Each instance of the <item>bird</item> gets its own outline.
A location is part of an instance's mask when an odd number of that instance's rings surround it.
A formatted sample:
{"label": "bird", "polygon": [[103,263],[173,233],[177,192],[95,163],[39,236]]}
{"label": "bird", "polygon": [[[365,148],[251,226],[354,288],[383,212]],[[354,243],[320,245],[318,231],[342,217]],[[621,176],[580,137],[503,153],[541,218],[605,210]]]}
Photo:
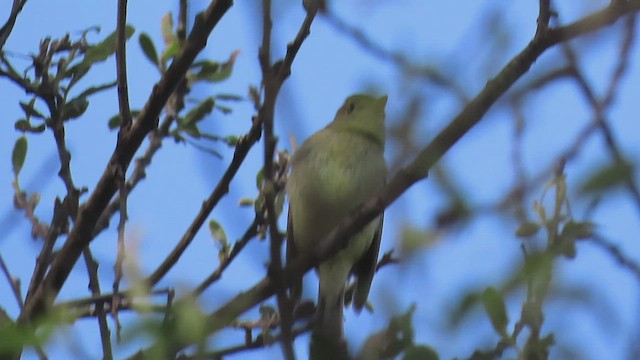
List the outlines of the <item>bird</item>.
{"label": "bird", "polygon": [[[291,168],[286,187],[289,198],[289,208],[287,238],[287,262],[302,254],[311,252],[347,216],[358,206],[379,192],[386,182],[387,169],[384,156],[385,146],[385,111],[387,96],[378,97],[362,94],[355,94],[347,98],[339,109],[331,123],[308,138],[292,155]],[[346,285],[352,275],[355,279],[355,289],[353,297],[353,307],[359,313],[366,303],[376,266],[380,245],[384,214],[380,214],[349,240],[348,245],[318,265],[317,270],[319,281],[318,299],[312,332],[310,358],[348,358],[348,350],[343,337],[343,313]],[[299,300],[302,289],[302,275],[292,279],[290,292],[293,299]]]}

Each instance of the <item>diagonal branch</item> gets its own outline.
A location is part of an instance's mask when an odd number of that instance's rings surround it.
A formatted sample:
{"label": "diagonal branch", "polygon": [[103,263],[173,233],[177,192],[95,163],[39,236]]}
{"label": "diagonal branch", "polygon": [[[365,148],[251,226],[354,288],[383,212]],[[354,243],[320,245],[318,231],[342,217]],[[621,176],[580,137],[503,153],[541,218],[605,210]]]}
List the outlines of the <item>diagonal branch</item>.
{"label": "diagonal branch", "polygon": [[9,17],[5,23],[0,30],[0,50],[2,49],[12,31],[18,16],[25,4],[26,4],[27,0],[13,0],[13,5]]}

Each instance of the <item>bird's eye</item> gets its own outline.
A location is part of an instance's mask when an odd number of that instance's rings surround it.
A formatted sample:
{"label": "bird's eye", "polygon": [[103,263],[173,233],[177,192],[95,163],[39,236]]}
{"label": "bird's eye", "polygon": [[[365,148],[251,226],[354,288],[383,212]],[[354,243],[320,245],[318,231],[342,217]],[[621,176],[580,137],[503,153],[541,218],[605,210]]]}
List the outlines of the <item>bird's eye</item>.
{"label": "bird's eye", "polygon": [[354,103],[350,103],[347,108],[346,113],[348,114],[352,113],[355,109],[355,105]]}

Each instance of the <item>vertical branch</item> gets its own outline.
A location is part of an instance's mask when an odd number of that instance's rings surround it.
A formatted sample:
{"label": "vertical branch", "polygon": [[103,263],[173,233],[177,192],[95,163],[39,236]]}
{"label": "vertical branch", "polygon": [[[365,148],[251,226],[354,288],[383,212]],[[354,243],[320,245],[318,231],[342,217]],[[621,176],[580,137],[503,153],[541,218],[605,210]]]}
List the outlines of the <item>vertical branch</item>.
{"label": "vertical branch", "polygon": [[262,42],[259,52],[259,57],[263,79],[262,79],[265,95],[264,101],[259,111],[259,118],[263,121],[264,144],[264,167],[263,165],[265,202],[270,238],[270,252],[269,275],[276,285],[276,295],[280,318],[281,336],[281,344],[284,358],[288,360],[296,359],[293,347],[293,340],[291,333],[293,323],[292,319],[293,307],[286,293],[287,286],[283,280],[281,251],[283,239],[278,228],[275,201],[276,190],[274,178],[273,159],[277,142],[273,132],[273,120],[275,112],[275,103],[280,86],[275,77],[277,69],[271,66],[270,57],[272,23],[271,14],[271,0],[263,0],[263,35]]}
{"label": "vertical branch", "polygon": [[[104,307],[104,302],[98,301],[95,304],[95,311],[98,321],[103,352],[103,359],[108,360],[112,360],[113,358],[111,343],[110,331],[107,322],[106,313]],[[92,298],[101,296],[100,286],[98,276],[98,264],[93,257],[90,248],[87,246],[83,251],[83,255],[89,276],[89,287],[91,291]]]}
{"label": "vertical branch", "polygon": [[116,335],[119,342],[120,339],[120,333],[121,327],[118,315],[118,307],[120,295],[119,289],[123,274],[123,265],[125,257],[125,225],[128,217],[127,212],[127,200],[128,196],[124,170],[120,166],[117,171],[117,179],[120,196],[119,199],[120,210],[119,208],[120,217],[118,227],[117,252],[114,268],[115,276],[113,284],[113,298],[111,312],[116,324]]}
{"label": "vertical branch", "polygon": [[[132,124],[132,120],[128,96],[128,84],[126,66],[126,36],[127,0],[118,0],[116,38],[116,51],[117,83],[119,108],[121,120],[121,125],[119,133],[119,138],[130,130]],[[120,283],[123,275],[123,266],[125,255],[125,244],[124,246],[125,227],[127,219],[127,188],[125,179],[126,175],[127,164],[121,162],[117,164],[115,181],[118,183],[120,217],[118,227],[118,233],[116,261],[114,267],[115,276],[113,286],[113,305],[111,311],[116,323],[116,332],[118,340],[120,340],[120,325],[118,316],[119,292]]]}
{"label": "vertical branch", "polygon": [[128,95],[128,87],[126,67],[126,33],[127,0],[118,0],[116,37],[116,49],[117,83],[119,107],[121,122],[121,129],[125,129],[126,132],[131,126],[132,120],[130,110]]}
{"label": "vertical branch", "polygon": [[270,57],[272,23],[271,12],[271,0],[263,0],[263,37],[259,52],[259,60],[262,72],[264,92],[264,101],[259,110],[258,118],[263,122],[264,142],[264,163],[263,172],[265,181],[264,194],[270,237],[270,259],[269,274],[275,285],[280,316],[281,332],[281,342],[284,358],[289,359],[294,359],[293,342],[294,337],[292,334],[294,305],[287,295],[287,285],[284,279],[282,261],[282,249],[283,237],[278,228],[278,216],[275,204],[275,200],[277,189],[274,174],[274,156],[277,143],[277,139],[273,133],[276,100],[282,85],[291,73],[291,66],[303,41],[308,35],[311,24],[318,10],[317,6],[305,6],[307,13],[295,39],[287,48],[287,52],[284,59],[272,65]]}

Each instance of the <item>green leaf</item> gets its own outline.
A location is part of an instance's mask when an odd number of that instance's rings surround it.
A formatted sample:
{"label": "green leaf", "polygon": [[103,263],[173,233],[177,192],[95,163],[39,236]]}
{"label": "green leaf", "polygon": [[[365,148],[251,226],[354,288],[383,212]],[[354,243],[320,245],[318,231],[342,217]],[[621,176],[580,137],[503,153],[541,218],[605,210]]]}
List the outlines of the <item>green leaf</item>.
{"label": "green leaf", "polygon": [[401,249],[402,253],[407,255],[414,254],[418,251],[426,248],[434,244],[438,237],[437,233],[409,226],[404,226],[401,231]]}
{"label": "green leaf", "polygon": [[229,78],[232,72],[235,60],[239,53],[237,49],[231,54],[229,58],[225,63],[221,64],[217,62],[205,60],[194,63],[192,67],[196,72],[194,76],[194,81],[220,82]]}
{"label": "green leaf", "polygon": [[139,37],[139,44],[144,54],[147,58],[154,66],[158,67],[158,54],[156,50],[155,46],[152,40],[149,35],[143,32]]}
{"label": "green leaf", "polygon": [[561,239],[572,240],[582,239],[586,239],[592,237],[593,235],[594,224],[590,222],[582,222],[568,221],[564,226],[561,233]]}
{"label": "green leaf", "polygon": [[543,204],[539,203],[538,201],[534,201],[533,207],[534,207],[535,212],[536,212],[543,223],[547,222],[546,210]]}
{"label": "green leaf", "polygon": [[14,175],[17,177],[19,174],[24,164],[26,157],[28,146],[27,139],[25,136],[21,136],[21,137],[17,139],[12,152],[12,162]]}
{"label": "green leaf", "polygon": [[179,129],[194,138],[200,138],[201,134],[198,128],[196,123],[187,123],[183,121],[182,125],[181,123]]}
{"label": "green leaf", "polygon": [[632,164],[624,162],[619,164],[618,162],[603,166],[592,173],[583,183],[580,190],[584,193],[588,193],[601,192],[613,189],[632,177],[634,169]]}
{"label": "green leaf", "polygon": [[70,88],[83,78],[87,74],[90,69],[90,65],[86,63],[82,62],[76,65],[75,65],[67,70],[64,76],[66,78],[72,78],[68,86]]}
{"label": "green leaf", "polygon": [[215,98],[219,100],[232,101],[242,101],[246,99],[243,96],[231,94],[217,94],[219,95],[215,95]]}
{"label": "green leaf", "polygon": [[212,219],[209,222],[209,228],[211,236],[218,241],[221,245],[226,246],[227,242],[227,237],[225,232],[221,224],[216,221]]}
{"label": "green leaf", "polygon": [[256,175],[256,185],[258,190],[262,190],[264,183],[264,170],[262,167]]}
{"label": "green leaf", "polygon": [[[84,55],[84,57],[81,62],[73,66],[66,71],[64,75],[65,78],[71,78],[68,88],[72,87],[82,78],[88,73],[88,72],[93,64],[104,61],[110,56],[115,53],[117,45],[116,42],[116,32],[114,31],[101,42],[97,44],[90,46]],[[134,27],[127,25],[125,29],[125,36],[127,40],[132,36],[135,31]]]}
{"label": "green leaf", "polygon": [[162,54],[161,59],[162,64],[166,65],[167,62],[178,54],[180,50],[180,46],[179,42],[176,41],[165,48]]}
{"label": "green leaf", "polygon": [[216,108],[222,112],[222,113],[227,114],[231,113],[232,111],[233,110],[229,107],[221,105],[216,105]]}
{"label": "green leaf", "polygon": [[515,235],[520,238],[528,238],[533,236],[537,234],[541,227],[538,223],[534,222],[528,221],[519,225],[518,229],[516,231]]}
{"label": "green leaf", "polygon": [[255,201],[254,199],[248,198],[241,198],[238,203],[239,206],[242,207],[246,207],[253,206]]}
{"label": "green leaf", "polygon": [[483,291],[481,298],[482,302],[494,328],[503,338],[507,336],[506,328],[508,323],[508,318],[503,297],[496,289],[489,287]]}
{"label": "green leaf", "polygon": [[76,118],[80,116],[87,110],[89,103],[85,96],[80,96],[73,99],[64,105],[62,110],[61,119],[63,121]]}
{"label": "green leaf", "polygon": [[121,123],[121,119],[120,114],[117,114],[113,116],[108,120],[108,127],[111,131],[112,130],[119,128]]}
{"label": "green leaf", "polygon": [[[117,47],[116,40],[116,31],[114,31],[101,42],[97,44],[90,47],[85,54],[83,61],[84,66],[90,66],[98,62],[101,62],[105,60],[110,56],[115,53]],[[135,31],[134,27],[130,25],[126,25],[125,32],[125,36],[127,40],[133,35]]]}
{"label": "green leaf", "polygon": [[172,12],[167,12],[163,17],[161,21],[161,32],[166,46],[168,46],[179,41],[174,31],[174,25],[172,16]]}
{"label": "green leaf", "polygon": [[234,147],[238,144],[239,138],[238,136],[234,135],[230,135],[226,137],[225,136],[224,140],[229,146],[233,146]]}
{"label": "green leaf", "polygon": [[39,133],[45,132],[46,126],[44,123],[34,127],[28,120],[24,119],[19,119],[14,125],[15,129],[22,132]]}
{"label": "green leaf", "polygon": [[35,98],[28,103],[20,102],[20,106],[25,113],[27,117],[27,118],[34,117],[38,118],[43,119],[46,117],[43,115],[34,108],[35,100]]}
{"label": "green leaf", "polygon": [[206,330],[207,322],[207,318],[198,305],[197,300],[192,298],[184,298],[175,308],[175,322],[172,327],[172,330],[176,333],[172,334],[172,339],[187,343],[202,343],[208,335]]}
{"label": "green leaf", "polygon": [[[110,130],[114,130],[119,128],[121,124],[121,118],[120,114],[117,114],[113,116],[108,120],[108,127]],[[134,119],[135,118],[139,115],[141,111],[139,110],[131,110],[131,115]]]}
{"label": "green leaf", "polygon": [[78,96],[78,98],[83,97],[87,97],[99,92],[115,87],[117,85],[117,81],[112,81],[114,82],[111,82],[96,86],[93,86],[86,89]]}
{"label": "green leaf", "polygon": [[404,353],[403,360],[439,360],[439,356],[435,350],[427,346],[421,345],[412,345],[406,349]]}
{"label": "green leaf", "polygon": [[184,124],[195,124],[203,119],[207,115],[211,113],[214,107],[215,103],[214,99],[211,97],[209,97],[192,109],[185,115],[184,120]]}

